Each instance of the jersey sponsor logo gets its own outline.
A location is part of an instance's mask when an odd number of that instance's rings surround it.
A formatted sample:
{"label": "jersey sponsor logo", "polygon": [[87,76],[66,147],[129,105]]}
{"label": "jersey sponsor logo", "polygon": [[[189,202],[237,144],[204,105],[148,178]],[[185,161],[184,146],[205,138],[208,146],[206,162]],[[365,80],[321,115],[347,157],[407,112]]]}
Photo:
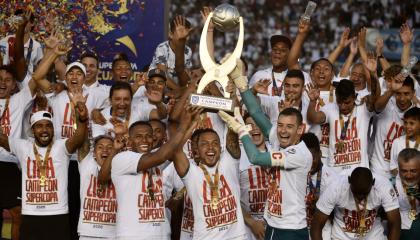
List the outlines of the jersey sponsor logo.
{"label": "jersey sponsor logo", "polygon": [[181,231],[191,233],[193,232],[194,218],[193,212],[193,208],[191,200],[186,192],[184,194],[184,206],[182,220]]}
{"label": "jersey sponsor logo", "polygon": [[288,148],[287,153],[291,154],[295,154],[296,153],[296,149],[292,148],[290,149],[289,150]]}
{"label": "jersey sponsor logo", "polygon": [[235,197],[232,192],[230,187],[225,178],[224,175],[220,175],[220,179],[219,200],[217,209],[212,209],[211,204],[211,193],[210,188],[205,180],[203,180],[202,190],[204,203],[203,204],[203,211],[206,227],[208,230],[233,224],[233,223],[237,222],[237,208],[238,208]]}
{"label": "jersey sponsor logo", "polygon": [[90,176],[89,185],[86,191],[82,205],[83,217],[82,221],[85,223],[100,224],[115,224],[116,220],[117,205],[115,187],[111,180],[105,186],[101,186],[96,176],[92,174]]}
{"label": "jersey sponsor logo", "polygon": [[358,131],[356,125],[357,119],[355,116],[347,130],[346,138],[340,141],[341,128],[338,120],[335,120],[334,128],[335,134],[336,144],[335,142],[334,164],[333,162],[334,167],[358,164],[361,162],[361,141],[358,135]]}
{"label": "jersey sponsor logo", "polygon": [[391,150],[393,141],[397,138],[401,136],[403,132],[403,126],[402,126],[395,122],[393,122],[390,127],[387,133],[386,138],[383,142],[384,152],[384,160],[388,162],[390,161]]}
{"label": "jersey sponsor logo", "polygon": [[251,215],[263,215],[268,192],[269,180],[269,173],[266,172],[266,170],[259,166],[253,166],[248,169],[247,174],[247,178],[249,182],[248,199],[248,203]]}
{"label": "jersey sponsor logo", "polygon": [[25,189],[26,193],[25,200],[26,204],[31,205],[44,205],[57,204],[59,200],[58,197],[58,182],[56,177],[54,168],[52,158],[48,158],[45,173],[46,180],[45,181],[45,185],[43,186],[40,185],[40,170],[37,165],[36,160],[32,160],[28,156],[26,164],[26,172],[27,178],[25,181]]}
{"label": "jersey sponsor logo", "polygon": [[[365,211],[360,211],[344,209],[343,215],[343,219],[344,227],[341,228],[344,232],[357,234],[359,229],[360,224],[361,214]],[[365,219],[365,224],[368,232],[371,230],[374,224],[375,219],[377,215],[377,211],[374,209],[372,210],[368,210],[364,217]]]}
{"label": "jersey sponsor logo", "polygon": [[[163,186],[161,172],[159,168],[155,168],[150,170],[155,172],[152,177],[152,182],[149,183],[149,177],[149,172],[145,171],[141,174],[141,191],[138,197],[137,205],[138,209],[139,216],[138,218],[139,222],[165,222],[165,213],[164,215],[165,207],[165,202],[164,197],[162,191]],[[149,184],[153,193],[153,199],[150,195],[148,189]]]}

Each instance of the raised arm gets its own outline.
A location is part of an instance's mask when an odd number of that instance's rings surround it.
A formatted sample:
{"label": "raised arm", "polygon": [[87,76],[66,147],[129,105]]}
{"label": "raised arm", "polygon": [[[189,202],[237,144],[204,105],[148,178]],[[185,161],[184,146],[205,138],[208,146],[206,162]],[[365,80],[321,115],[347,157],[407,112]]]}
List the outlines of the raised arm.
{"label": "raised arm", "polygon": [[410,29],[410,28],[407,21],[406,23],[402,24],[401,28],[400,29],[400,38],[403,45],[402,53],[401,58],[401,64],[402,66],[406,66],[409,62],[410,54],[411,43],[413,40],[413,29]]}
{"label": "raised arm", "polygon": [[[213,21],[210,21],[207,32],[207,48],[210,56],[214,61],[214,26],[212,22]],[[200,12],[202,17],[203,23],[204,24],[208,16],[212,10],[212,8],[205,6]]]}
{"label": "raised arm", "polygon": [[305,89],[310,100],[310,101],[307,112],[307,119],[309,123],[316,124],[320,124],[325,122],[326,118],[325,113],[321,111],[316,111],[316,103],[319,98],[320,94],[320,91],[318,87],[314,84],[308,84],[306,89]]}
{"label": "raised arm", "polygon": [[294,41],[290,51],[288,57],[287,61],[288,69],[300,69],[300,67],[298,63],[298,59],[304,42],[310,30],[310,22],[301,20],[299,21],[298,32],[296,38]]}
{"label": "raised arm", "polygon": [[383,71],[384,71],[390,67],[391,66],[390,64],[384,56],[383,53],[384,42],[382,38],[383,37],[378,37],[376,40],[375,52],[378,58]]}
{"label": "raised arm", "polygon": [[334,64],[336,60],[345,48],[351,43],[352,39],[353,38],[349,38],[350,30],[347,26],[341,36],[339,43],[335,49],[329,54],[328,59],[332,64]]}
{"label": "raised arm", "polygon": [[87,129],[88,121],[88,117],[89,115],[88,110],[85,104],[88,97],[84,97],[81,91],[75,91],[69,94],[72,103],[75,107],[76,115],[76,124],[77,128],[75,132],[72,137],[66,140],[66,148],[69,153],[74,153],[80,147],[81,147],[87,137],[88,133]]}
{"label": "raised arm", "polygon": [[368,56],[367,62],[363,62],[366,68],[369,72],[370,81],[370,93],[367,97],[367,106],[368,110],[372,112],[373,111],[375,110],[375,104],[380,94],[380,88],[377,75],[377,60],[376,56],[372,53],[371,52]]}
{"label": "raised arm", "polygon": [[362,61],[366,62],[367,60],[366,42],[366,28],[364,27],[362,27],[359,32],[358,35],[358,47],[360,56],[362,60]]}
{"label": "raised arm", "polygon": [[172,38],[175,48],[175,70],[179,80],[179,84],[182,88],[187,85],[190,79],[185,69],[185,52],[186,42],[187,38],[192,30],[192,28],[187,28],[185,21],[185,17],[181,16],[177,16],[175,19],[175,27]]}
{"label": "raised arm", "polygon": [[27,67],[26,60],[24,54],[24,38],[26,25],[27,25],[32,14],[30,10],[27,10],[24,15],[23,19],[19,24],[17,29],[15,42],[14,61],[14,66],[16,70],[16,74],[17,74],[16,80],[20,82],[23,81],[26,75],[27,71]]}
{"label": "raised arm", "polygon": [[384,93],[384,94],[378,97],[375,102],[375,111],[379,113],[380,112],[382,112],[385,108],[388,102],[395,92],[403,86],[403,83],[405,78],[403,74],[401,73],[400,73],[392,79],[389,85],[389,87]]}
{"label": "raised arm", "polygon": [[354,59],[357,54],[358,51],[357,46],[357,39],[353,38],[350,44],[350,52],[346,60],[341,69],[339,75],[341,77],[348,77],[350,74],[350,69],[353,63]]}

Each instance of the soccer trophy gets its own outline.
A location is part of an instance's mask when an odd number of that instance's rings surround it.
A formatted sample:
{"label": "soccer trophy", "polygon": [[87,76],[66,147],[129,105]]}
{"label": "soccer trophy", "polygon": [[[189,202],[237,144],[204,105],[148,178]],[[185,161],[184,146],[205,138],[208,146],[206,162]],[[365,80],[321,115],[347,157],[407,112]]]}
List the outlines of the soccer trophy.
{"label": "soccer trophy", "polygon": [[[216,111],[221,110],[229,112],[233,112],[234,107],[234,103],[232,99],[230,99],[230,94],[225,90],[229,80],[228,75],[236,66],[236,60],[240,58],[243,47],[244,33],[243,20],[235,6],[224,3],[215,8],[213,12],[209,14],[201,34],[199,52],[201,64],[206,73],[204,75],[198,85],[197,94],[192,94],[190,100],[191,104],[194,105],[203,107],[208,111]],[[210,21],[212,21],[217,30],[223,32],[235,30],[239,23],[239,35],[237,44],[232,54],[222,64],[217,64],[210,56],[207,46],[207,32]],[[202,93],[206,86],[214,81],[218,82],[222,86],[224,98],[218,97],[202,95]]]}

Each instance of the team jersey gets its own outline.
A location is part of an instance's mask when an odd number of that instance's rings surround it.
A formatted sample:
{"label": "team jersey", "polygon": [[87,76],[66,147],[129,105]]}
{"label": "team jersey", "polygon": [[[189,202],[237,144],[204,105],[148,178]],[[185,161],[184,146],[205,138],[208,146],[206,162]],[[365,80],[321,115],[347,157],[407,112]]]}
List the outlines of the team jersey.
{"label": "team jersey", "polygon": [[109,99],[110,86],[105,85],[101,84],[97,81],[96,82],[90,85],[91,86],[83,85],[83,89],[84,93],[97,99],[99,108],[104,108],[108,106],[110,106]]}
{"label": "team jersey", "polygon": [[[397,176],[396,179],[395,189],[397,194],[400,208],[401,222],[401,229],[408,230],[410,229],[413,221],[409,217],[409,212],[411,209],[410,201],[409,201],[405,190],[402,183],[400,176]],[[417,215],[420,211],[420,205],[418,200],[415,200],[416,211]]]}
{"label": "team jersey", "polygon": [[[139,121],[148,121],[150,113],[155,107],[149,104],[145,104],[137,103],[131,105],[130,117],[128,122],[127,124],[127,128],[129,128],[134,122]],[[93,123],[92,126],[92,135],[94,138],[100,135],[108,135],[106,134],[114,135],[112,134],[111,134],[113,129],[114,129],[114,125],[110,121],[112,117],[111,112],[111,107],[107,107],[101,111],[102,116],[106,119],[106,123],[105,125],[101,125]],[[127,120],[122,118],[118,117],[116,118],[123,123]]]}
{"label": "team jersey", "polygon": [[387,178],[391,177],[390,176],[390,168],[391,150],[394,140],[402,135],[404,131],[403,128],[403,118],[404,112],[399,109],[395,102],[395,98],[391,98],[388,102],[385,108],[381,113],[377,115],[376,130],[374,146],[374,151],[370,163],[372,172],[379,174]]}
{"label": "team jersey", "polygon": [[[353,169],[358,166],[369,167],[368,150],[367,151],[368,141],[368,131],[370,118],[373,114],[368,111],[365,104],[355,106],[351,113],[346,116],[343,116],[343,122],[340,123],[338,104],[327,104],[322,110],[325,114],[326,118],[324,122],[329,124],[330,131],[329,136],[329,151],[330,157],[328,162],[328,166],[332,167],[338,172],[348,169]],[[341,124],[346,125],[346,121],[348,124],[347,131],[344,139],[341,139],[342,131],[344,128]]]}
{"label": "team jersey", "polygon": [[194,164],[190,164],[189,170],[182,179],[189,195],[194,197],[190,198],[193,208],[194,222],[193,239],[216,239],[220,240],[229,239],[244,239],[246,234],[244,221],[240,204],[239,166],[239,161],[234,159],[227,153],[223,153],[220,157],[219,163],[212,167],[204,166],[213,181],[216,170],[218,167],[219,179],[218,189],[219,193],[219,201],[216,209],[211,208],[211,196],[210,185],[206,180],[203,170],[198,166]]}
{"label": "team jersey", "polygon": [[[267,196],[267,201],[264,212],[264,218],[270,227],[281,229],[301,229],[307,227],[306,218],[306,206],[305,199],[307,183],[307,175],[312,165],[312,155],[304,143],[300,141],[297,145],[293,145],[281,150],[281,154],[285,154],[285,159],[284,168],[276,167],[271,167],[269,171],[269,180],[270,184]],[[274,154],[279,154],[279,152],[272,152],[272,158]]]}
{"label": "team jersey", "polygon": [[95,160],[91,152],[83,160],[79,162],[80,182],[80,192],[81,204],[79,221],[78,226],[78,232],[80,236],[99,237],[105,237],[110,238],[115,237],[115,231],[117,207],[116,191],[114,184],[110,181],[102,187],[98,180],[98,176],[100,169],[100,167]]}
{"label": "team jersey", "polygon": [[[267,79],[271,81],[270,85],[268,87],[268,95],[271,96],[280,96],[284,95],[283,90],[284,89],[283,84],[284,79],[287,73],[287,70],[280,72],[273,72],[273,66],[256,72],[254,74],[251,78],[249,82],[249,86],[252,87],[258,82]],[[305,80],[305,84],[309,82],[310,82],[310,78],[309,74],[303,71],[301,72],[303,73]],[[277,88],[277,94],[273,83],[273,80],[275,80]]]}
{"label": "team jersey", "polygon": [[[35,215],[39,216],[65,214],[68,214],[68,197],[67,192],[69,159],[70,155],[67,150],[66,144],[66,140],[57,139],[53,142],[48,159],[46,160],[45,181],[45,186],[41,185],[41,172],[38,166],[33,148],[34,144],[28,140],[9,138],[9,144],[11,153],[15,154],[22,168],[22,215]],[[41,161],[43,161],[47,152],[47,147],[42,147],[36,146]]]}
{"label": "team jersey", "polygon": [[170,239],[170,229],[169,222],[166,215],[165,208],[165,195],[163,190],[162,173],[162,165],[137,173],[137,166],[143,154],[130,151],[126,151],[118,154],[112,159],[112,165],[111,176],[116,189],[118,206],[117,216],[116,235],[118,239]]}
{"label": "team jersey", "polygon": [[[25,85],[25,87],[15,94],[10,97],[8,102],[6,98],[4,99],[0,99],[0,126],[3,134],[13,138],[21,138],[23,131],[27,131],[23,127],[23,119],[25,111],[29,106],[32,101],[32,96],[29,87]],[[12,154],[6,150],[2,147],[0,147],[0,162],[11,162],[18,163],[18,159]],[[9,103],[5,110],[7,102]],[[27,129],[29,131],[31,130]]]}
{"label": "team jersey", "polygon": [[[355,200],[348,181],[348,175],[338,177],[329,185],[324,193],[320,197],[316,205],[317,209],[326,215],[330,215],[334,211],[334,219],[332,229],[332,239],[347,239],[352,240],[361,239],[357,232],[362,215],[365,210],[357,211]],[[378,211],[380,207],[384,207],[385,213],[399,208],[398,199],[394,190],[390,182],[386,179],[374,174],[375,182],[367,198],[366,212],[364,216],[367,229],[367,232],[363,239],[386,239],[383,233],[384,230],[378,217]]]}
{"label": "team jersey", "polygon": [[[269,183],[269,169],[261,166],[251,164],[249,161],[245,151],[241,145],[241,156],[239,165],[240,175],[241,203],[241,205],[245,211],[251,215],[254,219],[259,220],[263,220],[265,205],[267,198],[268,189]],[[256,239],[250,228],[246,225],[247,239],[252,240]]]}
{"label": "team jersey", "polygon": [[[390,165],[390,170],[393,170],[398,168],[398,156],[401,151],[406,148],[407,148],[406,143],[406,135],[403,135],[394,140],[394,141],[391,148]],[[411,148],[415,148],[418,150],[420,150],[420,145],[416,143],[417,142],[413,140],[409,140],[408,143],[408,147]]]}

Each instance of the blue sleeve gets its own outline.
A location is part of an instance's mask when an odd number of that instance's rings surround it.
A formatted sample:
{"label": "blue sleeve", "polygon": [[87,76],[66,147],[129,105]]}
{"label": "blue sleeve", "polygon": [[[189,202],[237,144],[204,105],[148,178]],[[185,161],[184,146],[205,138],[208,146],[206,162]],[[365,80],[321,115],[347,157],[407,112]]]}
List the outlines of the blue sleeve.
{"label": "blue sleeve", "polygon": [[260,152],[252,141],[249,135],[244,135],[241,139],[242,142],[247,155],[250,162],[255,165],[266,166],[271,166],[271,157],[269,152]]}
{"label": "blue sleeve", "polygon": [[250,89],[249,89],[242,93],[241,94],[244,104],[245,104],[250,115],[256,123],[261,130],[265,137],[266,138],[268,138],[272,125],[268,117],[263,112],[261,107],[258,103],[256,98],[253,94]]}

